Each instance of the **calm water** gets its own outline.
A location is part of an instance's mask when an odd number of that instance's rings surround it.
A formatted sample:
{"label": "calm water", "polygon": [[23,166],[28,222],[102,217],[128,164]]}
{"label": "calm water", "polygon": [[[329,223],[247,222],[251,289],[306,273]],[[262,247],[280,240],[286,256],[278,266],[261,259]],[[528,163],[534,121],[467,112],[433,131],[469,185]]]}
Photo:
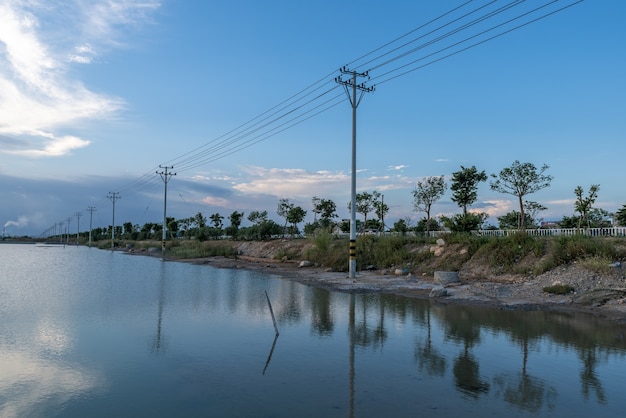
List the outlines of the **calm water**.
{"label": "calm water", "polygon": [[[430,302],[376,294],[344,294],[315,289],[275,277],[247,271],[217,269],[81,247],[50,247],[0,244],[0,418],[29,417],[455,417],[516,416],[623,417],[626,410],[626,329],[588,316],[539,312],[512,312],[437,305]],[[276,337],[265,292],[271,301],[281,336]]]}

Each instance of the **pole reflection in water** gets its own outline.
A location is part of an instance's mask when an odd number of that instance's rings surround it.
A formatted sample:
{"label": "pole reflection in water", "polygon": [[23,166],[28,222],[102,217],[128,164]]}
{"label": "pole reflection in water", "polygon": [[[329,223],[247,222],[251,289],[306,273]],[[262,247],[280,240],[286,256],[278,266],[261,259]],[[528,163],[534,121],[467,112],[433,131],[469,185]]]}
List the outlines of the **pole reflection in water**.
{"label": "pole reflection in water", "polygon": [[157,353],[165,352],[167,348],[167,344],[164,340],[162,334],[163,312],[166,300],[166,278],[165,261],[161,259],[161,265],[159,271],[160,273],[158,277],[158,307],[157,322],[156,335],[154,336],[151,348],[152,353]]}

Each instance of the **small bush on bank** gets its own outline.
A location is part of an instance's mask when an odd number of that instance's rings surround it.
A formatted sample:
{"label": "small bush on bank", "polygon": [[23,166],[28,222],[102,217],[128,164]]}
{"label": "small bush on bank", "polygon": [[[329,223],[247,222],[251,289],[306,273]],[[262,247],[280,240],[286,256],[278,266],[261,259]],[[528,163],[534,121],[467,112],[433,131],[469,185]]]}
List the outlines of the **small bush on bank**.
{"label": "small bush on bank", "polygon": [[348,267],[349,253],[349,240],[336,238],[328,231],[323,229],[316,232],[310,240],[313,245],[305,252],[304,257],[311,261],[326,267],[331,268],[336,271],[347,271]]}
{"label": "small bush on bank", "polygon": [[576,290],[572,287],[572,286],[564,284],[554,284],[556,285],[547,286],[542,289],[544,292],[549,293],[561,295],[572,293]]}
{"label": "small bush on bank", "polygon": [[218,244],[210,242],[187,241],[182,245],[171,245],[171,247],[166,247],[168,258],[181,259],[201,258],[212,257],[234,257],[238,254],[236,250],[233,246],[226,244]]}

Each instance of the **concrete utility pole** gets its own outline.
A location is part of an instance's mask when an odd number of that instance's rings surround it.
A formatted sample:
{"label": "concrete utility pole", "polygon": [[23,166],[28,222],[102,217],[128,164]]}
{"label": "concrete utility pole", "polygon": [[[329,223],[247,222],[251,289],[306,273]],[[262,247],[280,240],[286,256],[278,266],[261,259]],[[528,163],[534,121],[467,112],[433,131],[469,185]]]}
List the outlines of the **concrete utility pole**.
{"label": "concrete utility pole", "polygon": [[96,211],[96,208],[92,206],[88,206],[87,210],[90,214],[90,218],[89,235],[89,239],[88,246],[91,247],[92,239],[92,222],[93,212]]}
{"label": "concrete utility pole", "polygon": [[165,255],[166,233],[167,223],[166,213],[167,203],[167,185],[171,177],[177,173],[172,173],[167,171],[174,168],[173,166],[163,166],[159,165],[159,168],[163,168],[163,171],[158,171],[155,173],[160,175],[164,183],[164,213],[163,217],[162,240],[162,257],[166,256]]}
{"label": "concrete utility pole", "polygon": [[[368,72],[360,73],[348,70],[345,66],[340,69],[341,74],[346,74],[352,77],[344,81],[340,75],[334,79],[336,82],[343,85],[351,105],[352,109],[352,155],[351,178],[351,206],[349,260],[349,278],[356,278],[356,114],[356,110],[362,99],[364,93],[374,91],[374,87],[366,87],[364,82],[357,85],[357,77],[369,77]],[[359,91],[358,97],[357,90]]]}
{"label": "concrete utility pole", "polygon": [[67,230],[66,228],[67,235],[66,242],[69,246],[70,227],[71,222],[72,218],[70,217],[69,217],[66,219],[67,223]]}
{"label": "concrete utility pole", "polygon": [[82,213],[80,212],[75,212],[75,216],[77,217],[77,228],[76,241],[76,245],[78,245],[79,241],[80,222],[80,218],[82,215]]}
{"label": "concrete utility pole", "polygon": [[112,218],[112,232],[111,245],[111,249],[112,251],[114,247],[115,227],[115,206],[116,200],[120,199],[121,197],[118,192],[109,192],[107,198],[109,198],[112,202],[113,213]]}

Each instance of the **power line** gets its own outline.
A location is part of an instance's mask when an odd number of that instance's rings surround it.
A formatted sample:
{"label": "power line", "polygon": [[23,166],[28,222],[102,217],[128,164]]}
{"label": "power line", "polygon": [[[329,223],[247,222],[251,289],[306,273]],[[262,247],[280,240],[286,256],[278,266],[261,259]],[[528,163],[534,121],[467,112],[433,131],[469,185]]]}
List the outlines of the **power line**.
{"label": "power line", "polygon": [[[522,12],[504,21],[496,22],[488,28],[480,28],[472,34],[470,30],[524,4],[526,0],[515,0],[495,9],[489,10],[497,1],[491,0],[469,9],[469,0],[388,42],[349,62],[356,70],[369,65],[368,71],[391,68],[371,78],[379,85],[393,80],[446,59],[560,12],[585,0],[578,0],[536,17],[530,16],[559,2],[559,0],[548,1],[530,10]],[[277,135],[329,110],[343,101],[340,94],[332,94],[340,85],[328,86],[332,82],[332,72],[314,82],[248,121],[202,145],[168,161],[171,166],[175,165],[180,173],[226,157]],[[118,190],[127,194],[156,190],[158,184],[153,169]],[[508,27],[522,18],[532,18],[513,27]],[[419,32],[438,23],[436,28],[423,34]],[[418,53],[424,53],[407,62],[400,62]],[[465,33],[469,34],[461,40],[452,38]],[[426,50],[437,45],[442,46],[433,52]],[[481,16],[465,21],[482,12]],[[498,29],[502,32],[488,36]]]}

